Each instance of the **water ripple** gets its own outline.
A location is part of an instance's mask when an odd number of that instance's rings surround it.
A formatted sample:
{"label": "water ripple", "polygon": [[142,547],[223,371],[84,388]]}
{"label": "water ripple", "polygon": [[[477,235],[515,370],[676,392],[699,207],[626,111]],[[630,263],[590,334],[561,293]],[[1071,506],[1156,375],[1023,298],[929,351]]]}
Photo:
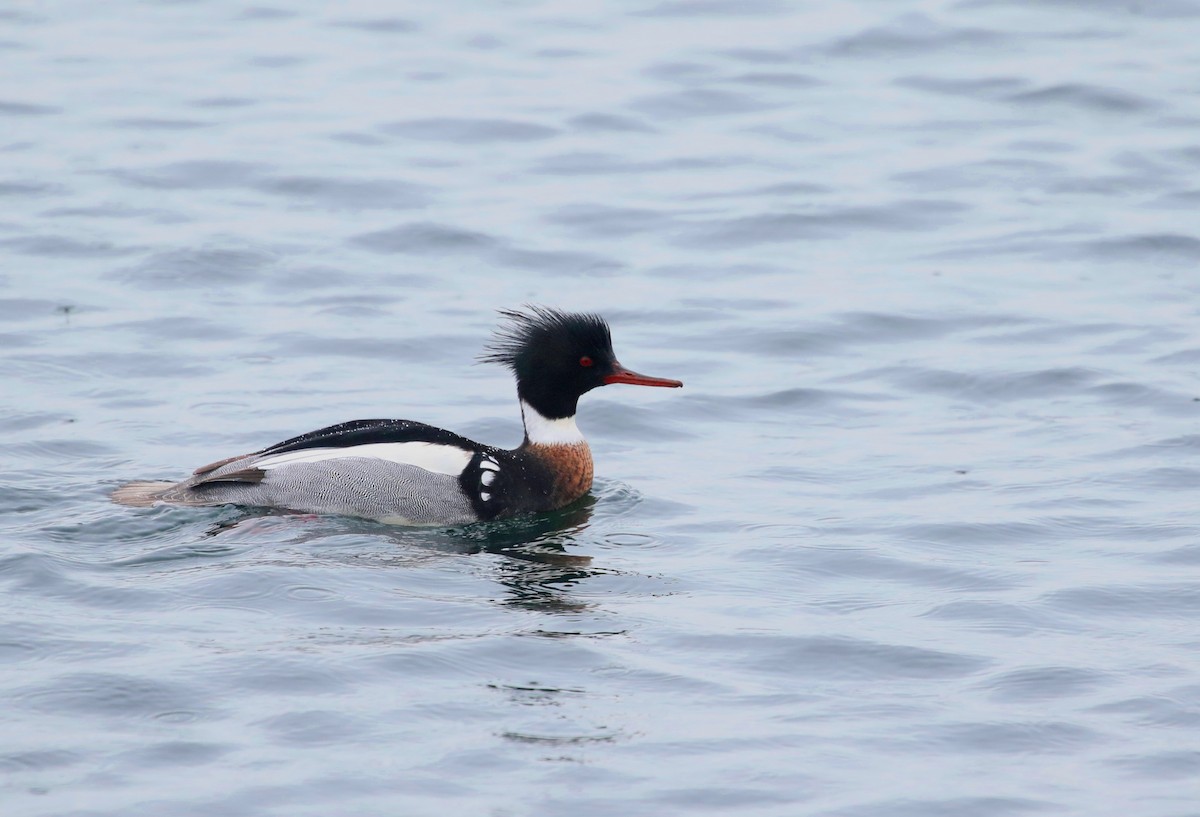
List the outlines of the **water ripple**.
{"label": "water ripple", "polygon": [[839,39],[823,48],[830,55],[848,57],[866,60],[888,57],[922,57],[938,51],[970,49],[974,50],[999,47],[1006,42],[1005,36],[994,30],[975,27],[958,28],[944,25],[923,14],[905,14],[884,25],[869,27],[853,35]]}
{"label": "water ripple", "polygon": [[386,134],[414,139],[472,145],[500,142],[524,142],[547,139],[557,135],[557,129],[535,123],[498,119],[431,118],[401,121],[383,125],[379,128]]}
{"label": "water ripple", "polygon": [[710,247],[743,247],[772,242],[789,242],[811,240],[829,240],[845,234],[864,230],[899,231],[937,229],[969,208],[956,202],[932,200],[906,200],[883,205],[836,208],[808,213],[773,213],[701,223],[690,229],[679,239],[680,243]]}
{"label": "water ripple", "polygon": [[1076,108],[1106,113],[1119,113],[1124,114],[1150,110],[1158,106],[1154,101],[1137,94],[1083,84],[1068,84],[1056,85],[1036,90],[1023,91],[1007,97],[1011,102],[1021,105],[1044,105]]}
{"label": "water ripple", "polygon": [[194,710],[198,697],[194,689],[184,684],[163,682],[120,674],[90,673],[72,673],[46,684],[17,690],[14,697],[18,704],[39,711],[88,715],[99,715],[112,718],[133,717],[151,718],[162,711],[184,709]]}

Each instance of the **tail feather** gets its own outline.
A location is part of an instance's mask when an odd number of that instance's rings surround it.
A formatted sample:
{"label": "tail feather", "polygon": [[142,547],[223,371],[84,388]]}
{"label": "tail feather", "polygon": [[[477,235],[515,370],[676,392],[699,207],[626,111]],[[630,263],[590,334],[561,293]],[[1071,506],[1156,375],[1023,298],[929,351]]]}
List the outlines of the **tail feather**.
{"label": "tail feather", "polygon": [[111,495],[111,499],[118,504],[135,507],[148,507],[160,500],[163,492],[175,486],[174,482],[158,481],[137,481],[127,483],[115,489]]}

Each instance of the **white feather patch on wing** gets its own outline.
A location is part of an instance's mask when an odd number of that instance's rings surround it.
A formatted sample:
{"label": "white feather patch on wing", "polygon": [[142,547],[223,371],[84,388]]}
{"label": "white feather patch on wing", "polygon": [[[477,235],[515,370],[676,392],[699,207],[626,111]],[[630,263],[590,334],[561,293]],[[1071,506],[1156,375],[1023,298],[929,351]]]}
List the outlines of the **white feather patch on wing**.
{"label": "white feather patch on wing", "polygon": [[400,443],[380,443],[334,448],[311,448],[268,455],[253,463],[253,467],[268,470],[300,463],[313,463],[336,459],[353,458],[379,459],[416,466],[428,471],[453,476],[460,475],[472,458],[473,452],[455,446],[423,442],[404,442]]}

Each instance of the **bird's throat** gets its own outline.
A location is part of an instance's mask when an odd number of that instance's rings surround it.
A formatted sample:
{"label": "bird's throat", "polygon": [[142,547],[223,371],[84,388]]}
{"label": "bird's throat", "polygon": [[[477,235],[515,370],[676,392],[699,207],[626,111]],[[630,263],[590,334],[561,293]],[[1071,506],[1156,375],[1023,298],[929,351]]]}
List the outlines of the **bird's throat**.
{"label": "bird's throat", "polygon": [[582,444],[586,448],[586,441],[577,426],[574,416],[553,419],[545,417],[528,403],[522,399],[521,408],[527,444],[543,446],[572,445]]}

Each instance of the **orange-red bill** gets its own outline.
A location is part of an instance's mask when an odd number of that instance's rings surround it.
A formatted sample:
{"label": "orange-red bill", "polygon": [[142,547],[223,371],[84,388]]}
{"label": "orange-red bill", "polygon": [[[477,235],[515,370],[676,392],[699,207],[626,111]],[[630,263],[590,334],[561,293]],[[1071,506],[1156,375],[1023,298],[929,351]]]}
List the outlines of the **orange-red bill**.
{"label": "orange-red bill", "polygon": [[614,368],[613,372],[604,378],[604,384],[624,384],[663,387],[682,387],[682,381],[669,379],[646,376],[629,370],[617,364]]}

